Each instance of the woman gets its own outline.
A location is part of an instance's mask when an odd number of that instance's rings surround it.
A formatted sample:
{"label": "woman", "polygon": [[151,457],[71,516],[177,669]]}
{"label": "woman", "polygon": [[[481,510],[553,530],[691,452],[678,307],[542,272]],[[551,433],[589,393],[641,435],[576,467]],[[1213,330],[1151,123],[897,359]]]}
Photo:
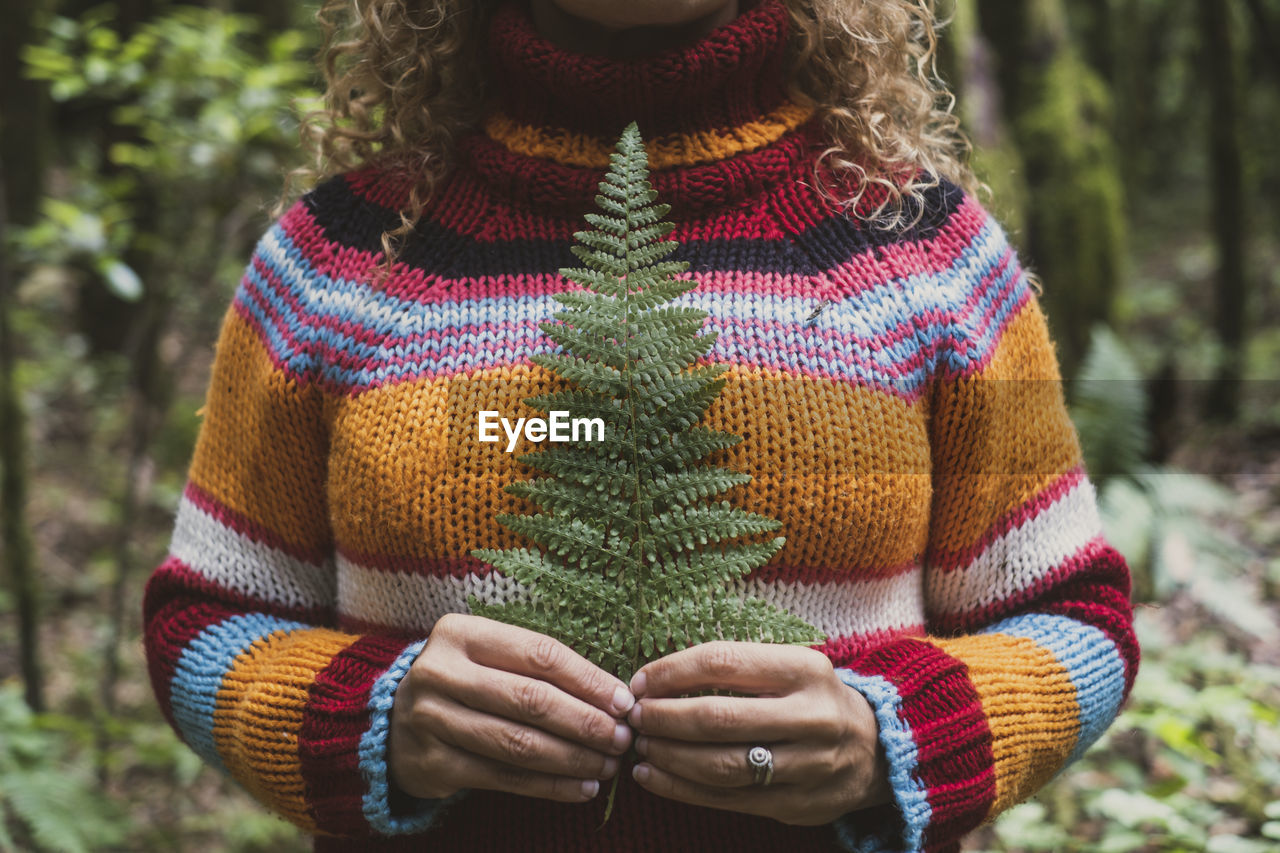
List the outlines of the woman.
{"label": "woman", "polygon": [[[974,199],[958,132],[932,79],[933,15],[927,0],[631,0],[496,0],[492,3],[362,0],[350,31],[330,32],[328,117],[314,124],[326,180],[291,207],[261,240],[224,322],[201,432],[167,560],[151,578],[145,604],[148,655],[158,700],[185,741],[267,805],[316,836],[317,850],[948,850],[971,828],[1030,794],[1095,740],[1115,716],[1137,669],[1125,563],[1101,536],[1093,494],[1063,402],[1052,344],[1029,281],[1000,228]],[[816,624],[828,638],[816,648],[713,642],[658,659],[625,684],[549,638],[467,614],[467,597],[509,601],[516,585],[467,556],[473,548],[516,545],[493,515],[527,510],[501,487],[528,474],[501,445],[476,440],[479,411],[528,416],[520,401],[550,384],[528,356],[549,347],[536,325],[550,317],[570,251],[620,129],[635,119],[648,145],[654,181],[687,259],[729,380],[706,420],[745,439],[722,463],[753,476],[731,499],[783,521],[787,547],[740,586]],[[601,828],[600,784],[623,773],[613,818]]]}

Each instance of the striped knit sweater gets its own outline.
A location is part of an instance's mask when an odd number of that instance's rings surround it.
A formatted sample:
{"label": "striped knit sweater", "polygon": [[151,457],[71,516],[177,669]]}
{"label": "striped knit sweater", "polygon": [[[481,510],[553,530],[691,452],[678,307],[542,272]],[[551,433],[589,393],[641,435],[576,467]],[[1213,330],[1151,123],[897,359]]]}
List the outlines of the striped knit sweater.
{"label": "striped knit sweater", "polygon": [[[963,833],[1029,795],[1094,741],[1116,715],[1137,668],[1125,562],[1102,537],[1092,488],[1066,411],[1045,318],[1003,230],[972,197],[946,181],[929,193],[918,222],[886,232],[821,199],[811,174],[823,141],[812,109],[788,100],[780,85],[789,24],[782,0],[765,0],[691,45],[629,62],[569,53],[538,36],[520,0],[504,0],[491,22],[487,45],[498,97],[482,126],[459,141],[459,157],[388,279],[378,279],[380,237],[408,192],[404,177],[371,167],[327,181],[298,202],[262,238],[224,319],[201,429],[167,559],[152,575],[144,602],[148,661],[159,703],[185,743],[275,811],[317,837],[318,849],[513,851],[954,849]],[[876,710],[895,802],[813,828],[662,801],[624,777],[614,818],[600,830],[601,804],[568,805],[469,790],[447,801],[414,800],[390,788],[385,750],[393,692],[439,616],[466,609],[468,594],[498,602],[523,593],[517,585],[467,556],[473,548],[518,545],[493,515],[531,510],[501,487],[529,474],[500,443],[477,441],[478,411],[533,416],[521,400],[556,383],[529,359],[551,347],[537,325],[551,316],[573,242],[621,127],[634,118],[648,142],[656,190],[671,207],[679,253],[700,285],[682,300],[706,310],[728,381],[706,420],[745,439],[718,461],[754,476],[729,499],[783,521],[786,548],[740,585],[824,630],[823,653]]]}

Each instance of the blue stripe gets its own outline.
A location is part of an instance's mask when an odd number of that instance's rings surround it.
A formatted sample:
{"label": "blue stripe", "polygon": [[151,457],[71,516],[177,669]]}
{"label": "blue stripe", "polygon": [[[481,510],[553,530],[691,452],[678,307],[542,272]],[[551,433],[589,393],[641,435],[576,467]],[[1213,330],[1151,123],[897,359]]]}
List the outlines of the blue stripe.
{"label": "blue stripe", "polygon": [[[891,281],[831,307],[806,325],[813,300],[752,294],[690,292],[675,303],[701,308],[713,316],[708,328],[724,327],[739,317],[762,317],[792,326],[794,330],[759,335],[749,344],[738,343],[732,354],[726,344],[718,343],[713,357],[727,361],[778,362],[869,382],[886,383],[885,374],[923,350],[932,353],[940,340],[952,342],[946,357],[952,369],[963,370],[992,347],[1007,318],[1021,301],[1026,289],[1025,279],[1008,288],[1020,268],[1012,257],[1002,273],[983,285],[979,300],[962,318],[951,319],[983,276],[992,274],[1007,248],[1006,238],[995,220],[989,218],[982,231],[942,274],[914,275]],[[456,358],[438,354],[449,342],[410,342],[406,338],[434,330],[500,319],[535,324],[550,317],[560,307],[550,295],[501,297],[429,304],[400,299],[345,279],[334,279],[317,272],[277,222],[261,244],[256,257],[277,276],[301,307],[301,317],[250,263],[243,284],[257,293],[281,318],[275,322],[245,297],[239,300],[263,328],[275,357],[293,369],[305,369],[311,339],[334,349],[337,361],[404,359],[407,364],[357,369],[329,363],[324,378],[343,386],[360,387],[418,375],[480,368],[551,349],[548,340],[534,328],[516,331],[481,348],[485,352]],[[869,341],[905,324],[916,332],[883,347],[819,341],[809,330],[829,331]],[[342,331],[312,325],[312,317],[363,326],[385,343],[377,346],[357,341]],[[955,352],[954,342],[976,332],[955,329],[955,323],[975,325],[988,310],[993,314],[985,331],[969,340],[970,354]],[[909,394],[929,377],[926,364],[888,382]],[[835,359],[797,355],[787,343],[798,342],[831,349]],[[848,364],[850,349],[872,364]]]}
{"label": "blue stripe", "polygon": [[1067,672],[1075,690],[1080,717],[1080,729],[1076,744],[1066,763],[1075,762],[1096,740],[1117,716],[1122,701],[1125,681],[1125,665],[1114,642],[1100,629],[1060,615],[1032,613],[1010,618],[989,627],[982,633],[998,633],[1030,640],[1050,651]]}
{"label": "blue stripe", "polygon": [[858,691],[869,701],[879,725],[879,739],[885,750],[889,768],[889,777],[895,801],[903,821],[903,838],[887,840],[867,831],[866,825],[859,826],[856,813],[838,820],[835,825],[841,841],[849,850],[864,853],[871,851],[900,851],[914,853],[922,849],[924,833],[932,816],[926,788],[916,776],[918,761],[917,745],[909,725],[902,716],[902,699],[894,685],[883,677],[858,674],[847,668],[837,668],[835,672],[845,684]]}
{"label": "blue stripe", "polygon": [[307,626],[256,612],[232,617],[207,628],[190,642],[179,657],[171,685],[171,705],[176,723],[186,743],[206,761],[225,772],[225,767],[216,749],[213,734],[213,725],[217,694],[234,661],[255,642],[278,631],[293,631]]}
{"label": "blue stripe", "polygon": [[392,816],[389,800],[390,787],[386,755],[390,724],[390,716],[397,687],[427,643],[423,640],[408,646],[374,684],[367,707],[370,712],[370,725],[362,736],[359,747],[359,769],[366,785],[362,806],[364,816],[374,830],[384,835],[394,835],[418,833],[429,827],[441,806],[452,801],[462,793],[446,799],[417,799],[412,813],[402,816]]}

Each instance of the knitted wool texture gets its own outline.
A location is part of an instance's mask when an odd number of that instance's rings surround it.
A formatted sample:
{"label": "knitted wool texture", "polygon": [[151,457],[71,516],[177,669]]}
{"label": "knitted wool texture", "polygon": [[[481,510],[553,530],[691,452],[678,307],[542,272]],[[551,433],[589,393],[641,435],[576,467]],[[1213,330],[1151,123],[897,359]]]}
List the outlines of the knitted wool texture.
{"label": "knitted wool texture", "polygon": [[[408,193],[404,177],[369,168],[328,181],[298,202],[262,237],[224,321],[202,426],[167,560],[153,573],[144,602],[148,661],[155,690],[169,721],[196,752],[331,849],[467,851],[954,849],[963,833],[1032,793],[1096,739],[1116,715],[1137,668],[1125,562],[1103,537],[1043,315],[1002,229],[975,200],[946,182],[929,194],[918,224],[890,232],[869,227],[821,199],[810,174],[823,140],[811,110],[787,100],[780,83],[789,22],[781,0],[766,0],[689,46],[630,62],[564,52],[535,33],[525,6],[507,0],[494,15],[488,45],[500,99],[480,130],[460,141],[459,159],[387,280],[379,279],[379,239]],[[396,796],[387,782],[386,743],[393,692],[438,617],[465,610],[469,594],[500,603],[523,591],[467,555],[473,548],[523,545],[493,517],[531,509],[501,487],[529,474],[500,443],[477,441],[478,412],[536,416],[521,400],[561,386],[528,359],[552,347],[537,325],[553,314],[570,248],[622,126],[635,118],[648,141],[654,181],[699,287],[680,301],[706,310],[728,381],[705,421],[745,439],[716,462],[753,475],[727,498],[783,522],[786,548],[739,586],[819,626],[837,673],[873,705],[890,765],[895,802],[815,828],[661,801],[624,778],[614,818],[599,832],[600,804],[569,805],[469,790],[444,803]]]}

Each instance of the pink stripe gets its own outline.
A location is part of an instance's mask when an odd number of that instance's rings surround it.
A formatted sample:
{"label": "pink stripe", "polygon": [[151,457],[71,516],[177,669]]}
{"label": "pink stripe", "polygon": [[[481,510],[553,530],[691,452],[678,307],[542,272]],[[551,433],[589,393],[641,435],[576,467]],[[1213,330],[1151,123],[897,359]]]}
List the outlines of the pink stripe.
{"label": "pink stripe", "polygon": [[[308,381],[310,377],[298,376],[287,359],[289,355],[301,349],[301,344],[278,311],[264,298],[257,285],[246,277],[241,284],[242,297],[233,301],[232,306],[239,316],[252,328],[269,357],[275,369],[300,381]],[[277,277],[269,274],[260,258],[255,254],[252,260],[254,267],[266,280],[269,286],[292,306],[296,316],[302,318],[300,304]],[[270,332],[244,302],[245,298],[265,314],[275,332],[279,335],[288,351],[282,353],[276,349],[277,344],[272,341]]]}
{"label": "pink stripe", "polygon": [[[1019,269],[1010,279],[985,310],[973,339],[962,339],[954,342],[955,353],[963,355],[980,346],[984,347],[982,354],[962,371],[951,371],[944,366],[939,372],[942,377],[952,379],[975,375],[985,369],[998,351],[1006,329],[1021,313],[1032,297],[1030,288],[1024,290],[1013,305],[1008,308],[987,345],[979,340],[986,334],[1007,295],[1020,286],[1021,273]],[[970,309],[981,293],[983,288],[979,288],[966,304],[965,309]],[[1012,254],[1007,254],[1003,262],[996,270],[1003,269]],[[983,287],[988,282],[984,278]]]}
{"label": "pink stripe", "polygon": [[[882,351],[916,335],[919,330],[918,322],[900,322],[884,333],[871,337],[829,329],[808,330],[803,339],[790,340],[786,351],[811,357],[835,357],[868,369],[900,376],[914,372],[928,363],[925,350],[917,350],[907,359],[884,365],[861,356],[857,350]],[[313,318],[315,326],[336,331],[353,341],[373,347],[414,346],[429,343],[438,344],[491,335],[498,337],[539,331],[537,320],[486,322],[451,325],[403,336],[387,337],[363,324],[330,316]],[[729,340],[750,343],[756,342],[746,332],[767,335],[771,333],[794,337],[802,330],[800,324],[768,318],[731,317],[709,319],[708,329]],[[365,370],[416,363],[421,357],[403,357],[360,361],[335,350],[338,364],[347,369]],[[272,289],[296,311],[301,312],[301,305],[261,260],[255,257],[255,268],[270,282]],[[1016,275],[1002,289],[984,313],[978,333],[983,333],[1007,294],[1019,285]],[[456,357],[464,352],[474,354],[481,350],[477,345],[455,346],[437,349],[440,357]],[[940,311],[930,311],[916,316],[940,326],[947,320]],[[1013,255],[1006,253],[1004,260],[984,281],[984,285],[1000,275]],[[981,286],[962,308],[967,312],[975,306],[983,291]],[[852,352],[840,353],[814,343],[813,338],[824,344],[842,347]],[[960,341],[958,351],[964,353],[968,348],[969,341]],[[273,311],[272,316],[283,331],[283,325]],[[263,304],[263,310],[270,312],[270,306]],[[1010,317],[1018,311],[1013,308]]]}
{"label": "pink stripe", "polygon": [[[912,405],[927,391],[927,383],[920,382],[904,388],[905,383],[893,384],[889,381],[879,381],[875,378],[855,377],[843,371],[792,365],[775,358],[749,360],[733,359],[699,360],[699,364],[721,364],[773,370],[784,375],[823,381],[832,381],[870,388],[901,400]],[[324,376],[316,378],[317,385],[330,393],[352,396],[373,389],[408,382],[471,377],[479,372],[529,364],[527,358],[498,357],[496,353],[482,352],[474,363],[454,369],[425,369],[394,376],[389,375],[363,384],[354,384]],[[311,350],[322,362],[331,363],[349,369],[350,357],[328,344],[317,342]],[[387,366],[391,362],[376,362],[370,370],[374,372]],[[280,368],[285,367],[273,354],[273,360]]]}
{"label": "pink stripe", "polygon": [[[580,288],[556,276],[483,277],[454,280],[467,287],[468,300],[521,296],[543,296]],[[779,291],[775,283],[789,279],[812,281],[813,277],[800,277],[716,271],[693,276],[700,286],[712,291],[747,295],[753,293]],[[824,341],[844,342],[851,346],[880,350],[917,334],[919,321],[943,324],[949,319],[941,311],[933,310],[922,314],[912,322],[904,322],[877,336],[867,337],[824,330],[812,332]],[[969,315],[986,295],[989,284],[1001,276],[1015,257],[1011,249],[1007,247],[999,263],[985,275],[983,281],[970,295],[959,311],[959,316]],[[325,317],[317,322],[329,328],[338,330],[356,340],[376,345],[384,341],[362,325]],[[301,306],[294,295],[260,258],[254,257],[255,268],[271,285],[274,292],[297,312],[301,312]],[[519,325],[449,327],[399,339],[411,343],[423,340],[439,340],[442,335],[471,333],[472,328],[512,329],[536,325],[531,322]],[[980,333],[989,326],[1004,297],[1019,285],[1019,276],[1014,274],[985,309],[979,328]],[[738,322],[755,329],[793,331],[796,324],[742,317]],[[962,353],[968,348],[966,342],[958,342]],[[809,289],[815,295],[824,293],[824,289]],[[416,278],[422,279],[421,270],[416,270]],[[351,269],[339,274],[350,277]],[[318,266],[323,260],[318,258],[313,262]],[[834,291],[829,282],[826,291]],[[309,215],[304,209],[298,216]],[[317,227],[312,219],[309,227]]]}
{"label": "pink stripe", "polygon": [[262,327],[257,318],[253,316],[248,307],[237,301],[232,303],[232,308],[237,314],[252,330],[270,359],[275,370],[291,375],[289,365],[280,356],[273,347],[267,331]]}
{"label": "pink stripe", "polygon": [[963,551],[949,552],[939,550],[930,552],[926,561],[932,571],[948,572],[958,570],[975,562],[981,554],[1012,530],[1021,526],[1061,499],[1086,478],[1084,466],[1079,465],[1066,472],[1033,498],[1003,515],[993,523],[979,541]]}
{"label": "pink stripe", "polygon": [[[302,344],[295,335],[288,318],[284,317],[263,294],[257,285],[251,281],[246,281],[242,291],[247,299],[265,315],[279,335],[290,353],[302,350]],[[306,321],[301,304],[277,277],[269,274],[261,258],[255,255],[252,260],[253,265],[265,279],[269,288],[289,304],[298,323],[302,323]],[[251,323],[258,327],[264,342],[270,350],[271,344],[267,330],[260,327],[259,322],[248,310],[242,310],[242,316],[248,317]],[[273,360],[287,354],[273,352]]]}
{"label": "pink stripe", "polygon": [[1043,575],[1025,589],[984,606],[957,612],[935,615],[931,628],[936,631],[947,632],[967,631],[989,625],[1026,604],[1034,601],[1046,592],[1093,566],[1110,548],[1103,535],[1099,534],[1088,541],[1068,559]]}
{"label": "pink stripe", "polygon": [[966,195],[944,226],[928,239],[893,243],[874,247],[827,271],[823,275],[842,281],[843,286],[838,289],[842,298],[883,287],[894,281],[915,275],[938,274],[949,270],[965,250],[971,246],[989,218],[987,212],[972,198]]}
{"label": "pink stripe", "polygon": [[[344,369],[373,371],[381,368],[412,366],[428,358],[457,358],[463,355],[497,355],[499,351],[483,343],[488,339],[513,341],[518,335],[530,340],[542,337],[538,320],[485,322],[451,325],[402,336],[384,336],[363,324],[330,316],[313,317],[313,325],[337,332],[355,343],[381,349],[423,347],[421,354],[362,358],[327,344],[321,344],[317,349],[330,355],[332,363]],[[812,330],[799,339],[800,324],[768,319],[734,317],[708,320],[707,330],[716,332],[721,341],[748,346],[762,343],[761,338],[772,334],[787,338],[785,352],[815,360],[820,359],[859,366],[871,372],[897,378],[909,375],[927,366],[926,354],[917,349],[907,358],[884,364],[861,355],[859,351],[880,351],[888,348],[896,341],[914,334],[915,330],[911,323],[902,323],[880,339],[829,330]],[[263,305],[284,334],[288,335],[275,313]],[[460,343],[471,339],[477,343]]]}
{"label": "pink stripe", "polygon": [[188,481],[183,494],[191,503],[229,529],[256,542],[280,551],[296,559],[321,566],[326,562],[327,553],[320,549],[310,549],[287,541],[279,534],[263,526],[242,513],[227,506],[193,481]]}
{"label": "pink stripe", "polygon": [[[492,566],[470,557],[421,558],[397,555],[358,553],[339,547],[338,552],[345,560],[364,568],[394,573],[440,577],[463,578],[470,574],[480,577],[486,577],[494,572]],[[811,584],[843,585],[882,580],[898,576],[919,568],[919,562],[909,561],[898,565],[888,566],[837,568],[826,566],[766,566],[751,573],[747,579],[769,582],[797,582]]]}

